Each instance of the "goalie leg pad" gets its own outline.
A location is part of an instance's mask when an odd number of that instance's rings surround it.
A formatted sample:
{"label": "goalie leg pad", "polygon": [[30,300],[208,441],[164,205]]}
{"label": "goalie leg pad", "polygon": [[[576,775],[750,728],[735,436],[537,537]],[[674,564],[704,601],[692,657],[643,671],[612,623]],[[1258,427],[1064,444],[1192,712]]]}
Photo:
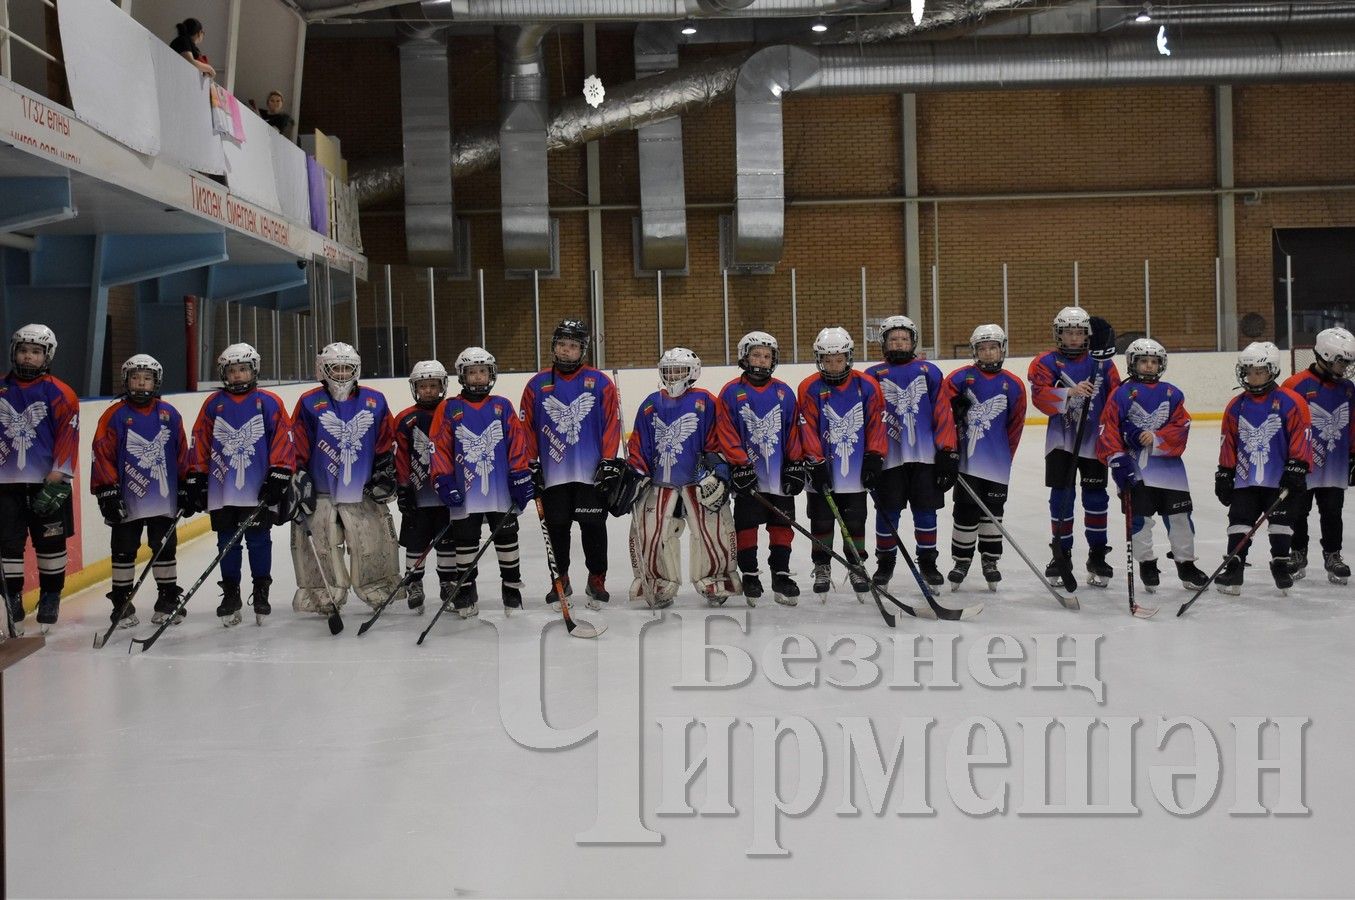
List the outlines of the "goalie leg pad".
{"label": "goalie leg pad", "polygon": [[[335,507],[329,495],[317,495],[315,513],[308,522],[314,535],[314,551],[300,523],[292,523],[291,552],[298,588],[291,603],[296,612],[319,612],[322,607],[331,604],[342,606],[347,594],[348,580],[343,561],[343,541]],[[317,554],[325,569],[323,577],[316,558]],[[332,594],[326,591],[325,577],[333,589]]]}
{"label": "goalie leg pad", "polygon": [[713,510],[698,502],[698,487],[690,486],[684,490],[687,500],[686,506],[691,523],[691,535],[689,539],[690,575],[692,584],[703,597],[715,596],[722,597],[738,593],[737,552],[736,538],[732,514],[727,504]]}
{"label": "goalie leg pad", "polygon": [[340,504],[336,506],[348,549],[351,572],[351,584],[359,597],[375,609],[396,589],[401,577],[397,537],[389,509],[386,505],[365,497],[360,502]]}
{"label": "goalie leg pad", "polygon": [[632,596],[649,597],[656,600],[671,599],[680,583],[680,536],[685,526],[683,520],[674,514],[682,496],[677,489],[650,484],[644,489],[635,508],[630,531],[630,546],[632,566],[636,583],[632,588]]}

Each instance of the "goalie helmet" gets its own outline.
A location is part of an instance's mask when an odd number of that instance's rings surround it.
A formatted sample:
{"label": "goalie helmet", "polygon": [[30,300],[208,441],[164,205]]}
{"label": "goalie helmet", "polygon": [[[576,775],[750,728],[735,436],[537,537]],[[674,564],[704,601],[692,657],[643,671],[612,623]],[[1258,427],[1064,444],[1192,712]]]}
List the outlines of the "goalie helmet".
{"label": "goalie helmet", "polygon": [[1348,366],[1355,361],[1355,335],[1343,328],[1334,327],[1320,331],[1316,337],[1314,351],[1320,366],[1328,373],[1338,378],[1345,377]]}
{"label": "goalie helmet", "polygon": [[[1004,330],[998,324],[984,324],[976,327],[972,332],[969,340],[973,362],[981,371],[992,374],[1000,371],[1007,355],[1007,337]],[[1000,351],[1000,359],[995,362],[982,362],[979,357],[979,344],[993,342],[999,343]]]}
{"label": "goalie helmet", "polygon": [[[412,396],[416,404],[428,408],[433,407],[445,397],[449,376],[448,372],[442,364],[436,360],[426,360],[416,363],[412,369],[408,379]],[[429,380],[437,381],[439,386],[437,399],[430,404],[426,404],[419,399],[417,387],[419,382]]]}
{"label": "goalie helmet", "polygon": [[[1237,359],[1236,374],[1239,385],[1249,393],[1257,395],[1266,393],[1274,387],[1280,372],[1281,358],[1279,349],[1272,342],[1255,342],[1250,344],[1240,352]],[[1267,382],[1261,385],[1250,385],[1247,380],[1248,371],[1254,367],[1263,367],[1267,369],[1270,376]]]}
{"label": "goalie helmet", "polygon": [[[454,363],[455,370],[464,396],[477,400],[487,396],[497,379],[497,366],[495,357],[484,348],[473,346],[463,350]],[[467,380],[467,370],[473,366],[486,366],[490,372],[487,383],[483,385],[470,385]]]}
{"label": "goalie helmet", "polygon": [[[163,373],[163,367],[155,358],[147,354],[135,354],[124,362],[121,367],[121,377],[124,390],[132,402],[137,405],[144,405],[158,395],[162,383]],[[135,391],[130,388],[128,384],[129,377],[134,373],[140,371],[150,372],[153,379],[153,388],[148,391],[141,390]]]}
{"label": "goalie helmet", "polygon": [[[581,367],[588,351],[590,341],[588,325],[583,320],[563,319],[556,327],[552,336],[552,358],[554,367],[559,371],[566,374],[570,373]],[[580,344],[581,351],[578,360],[567,361],[561,360],[555,350],[556,344],[562,340],[571,340]]]}
{"label": "goalie helmet", "polygon": [[[817,336],[812,347],[815,356],[816,366],[821,378],[828,384],[840,384],[849,378],[853,361],[854,341],[845,328],[833,326],[822,329]],[[824,357],[837,354],[845,354],[846,364],[841,373],[831,374],[824,371]]]}
{"label": "goalie helmet", "polygon": [[[880,324],[880,340],[881,350],[885,361],[892,365],[906,364],[915,358],[918,344],[918,331],[914,322],[906,316],[900,315],[886,317]],[[888,339],[891,332],[900,329],[906,331],[911,339],[911,346],[909,350],[890,350],[887,346]]]}
{"label": "goalie helmet", "polygon": [[[354,347],[344,342],[335,342],[325,346],[317,357],[317,378],[336,401],[344,401],[356,390],[360,368],[360,356]],[[347,368],[347,375],[340,371]]]}
{"label": "goalie helmet", "polygon": [[[1053,332],[1056,348],[1066,356],[1077,356],[1089,349],[1091,334],[1091,317],[1086,311],[1078,307],[1065,307],[1055,316],[1053,324]],[[1080,347],[1071,348],[1066,346],[1064,340],[1064,332],[1081,328],[1086,335]]]}
{"label": "goalie helmet", "polygon": [[[260,366],[260,354],[248,343],[236,343],[225,348],[217,359],[219,376],[225,390],[231,394],[244,394],[255,387]],[[232,384],[227,378],[227,370],[229,366],[242,363],[249,365],[251,372],[250,381],[240,384]]]}
{"label": "goalie helmet", "polygon": [[[1125,356],[1129,377],[1138,381],[1146,383],[1156,383],[1167,369],[1167,350],[1158,342],[1149,338],[1141,338],[1134,341],[1127,347]],[[1158,371],[1151,375],[1144,375],[1139,373],[1137,367],[1138,360],[1145,358],[1155,358],[1158,362]]]}
{"label": "goalie helmet", "polygon": [[701,371],[701,359],[688,348],[676,347],[665,352],[661,357],[658,364],[660,387],[672,398],[679,398],[699,379]]}
{"label": "goalie helmet", "polygon": [[[763,384],[770,378],[779,362],[779,347],[776,338],[766,332],[752,331],[743,336],[738,343],[738,365],[754,384]],[[770,350],[772,357],[771,367],[751,366],[748,361],[748,355],[754,348],[764,347]]]}
{"label": "goalie helmet", "polygon": [[[23,326],[13,333],[11,340],[11,362],[16,375],[23,380],[32,380],[48,372],[57,350],[57,340],[53,331],[46,325],[34,323]],[[16,352],[21,344],[34,344],[44,351],[44,361],[38,366],[20,366],[16,360]]]}

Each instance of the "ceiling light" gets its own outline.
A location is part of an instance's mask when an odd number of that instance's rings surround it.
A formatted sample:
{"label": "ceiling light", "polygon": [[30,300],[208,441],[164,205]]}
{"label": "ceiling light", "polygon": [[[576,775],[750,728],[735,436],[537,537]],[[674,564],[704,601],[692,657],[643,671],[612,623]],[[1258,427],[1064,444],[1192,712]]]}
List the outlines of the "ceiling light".
{"label": "ceiling light", "polygon": [[1152,20],[1152,6],[1151,2],[1145,2],[1135,17],[1134,21],[1141,24],[1151,22]]}
{"label": "ceiling light", "polygon": [[812,32],[821,33],[828,31],[828,24],[822,19],[815,19],[810,27]]}
{"label": "ceiling light", "polygon": [[680,29],[681,34],[689,36],[697,33],[697,29],[693,21],[685,21]]}
{"label": "ceiling light", "polygon": [[911,0],[911,13],[915,26],[920,25],[924,16],[925,8],[925,0]]}

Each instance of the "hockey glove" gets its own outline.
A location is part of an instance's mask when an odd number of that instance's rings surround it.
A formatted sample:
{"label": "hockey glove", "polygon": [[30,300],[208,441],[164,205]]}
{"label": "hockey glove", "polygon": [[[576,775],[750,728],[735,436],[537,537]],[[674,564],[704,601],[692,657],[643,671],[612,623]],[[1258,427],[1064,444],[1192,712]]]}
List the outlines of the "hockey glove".
{"label": "hockey glove", "polygon": [[536,489],[540,492],[544,492],[545,488],[544,474],[539,459],[534,459],[529,462],[529,469]]}
{"label": "hockey glove", "polygon": [[375,502],[384,504],[389,503],[396,493],[397,485],[396,473],[393,454],[389,451],[377,456],[374,461],[371,475],[363,488],[363,494]]}
{"label": "hockey glove", "polygon": [[313,478],[308,470],[302,469],[297,472],[294,478],[293,490],[295,499],[294,518],[299,522],[302,516],[309,518],[315,514],[316,508],[316,493]]}
{"label": "hockey glove", "polygon": [[275,506],[284,502],[291,482],[292,473],[287,469],[274,466],[269,469],[259,492],[259,500],[270,506]]}
{"label": "hockey glove", "polygon": [[964,424],[968,410],[972,404],[969,398],[962,394],[957,394],[951,398],[950,403],[952,412],[957,428],[961,427]]}
{"label": "hockey glove", "polygon": [[723,506],[728,490],[726,483],[718,478],[714,473],[708,473],[697,483],[698,499],[703,506],[712,511],[717,511]]}
{"label": "hockey glove", "polygon": [[805,465],[809,484],[817,491],[821,493],[831,488],[831,474],[826,460],[806,460]]}
{"label": "hockey glove", "polygon": [[731,484],[736,494],[751,495],[758,487],[758,479],[755,468],[750,464],[732,466],[731,473]]}
{"label": "hockey glove", "polygon": [[126,519],[127,511],[122,499],[120,489],[116,484],[96,490],[94,494],[105,523],[110,526],[118,525]]}
{"label": "hockey glove", "polygon": [[435,486],[436,491],[443,504],[451,508],[460,507],[464,504],[464,497],[456,482],[457,478],[453,475],[444,475],[437,479]]}
{"label": "hockey glove", "polygon": [[1223,466],[1219,466],[1216,472],[1214,490],[1216,497],[1223,506],[1231,506],[1235,487],[1235,469]]}
{"label": "hockey glove", "polygon": [[1280,478],[1279,486],[1283,489],[1288,489],[1292,496],[1306,491],[1307,485],[1308,464],[1301,459],[1293,458],[1287,460]]}
{"label": "hockey glove", "polygon": [[524,469],[509,473],[509,493],[513,504],[519,512],[525,510],[535,496],[535,491],[532,476],[530,470]]}
{"label": "hockey glove", "polygon": [[188,515],[207,510],[209,501],[208,494],[208,484],[206,474],[199,472],[190,472],[180,485],[179,494],[180,511]]}
{"label": "hockey glove", "polygon": [[860,480],[864,490],[871,491],[877,484],[883,469],[884,460],[879,454],[867,451],[863,456]]}
{"label": "hockey glove", "polygon": [[44,518],[52,517],[59,512],[63,503],[68,502],[72,491],[70,483],[63,479],[56,481],[44,481],[39,490],[31,496],[30,507],[37,516]]}
{"label": "hockey glove", "polygon": [[1134,458],[1125,452],[1112,458],[1109,462],[1110,473],[1121,495],[1131,490],[1134,485],[1141,481],[1141,476]]}
{"label": "hockey glove", "polygon": [[625,466],[624,461],[619,458],[604,458],[599,460],[594,472],[594,485],[605,498],[612,496],[619,488]]}
{"label": "hockey glove", "polygon": [[1348,486],[1355,486],[1355,455],[1351,455],[1348,459]]}
{"label": "hockey glove", "polygon": [[950,450],[938,449],[934,455],[935,479],[936,487],[940,492],[944,493],[954,487],[960,469],[960,455],[956,450]]}
{"label": "hockey glove", "polygon": [[788,496],[796,496],[804,490],[806,479],[806,472],[804,463],[800,460],[789,460],[783,464],[781,476],[782,493]]}
{"label": "hockey glove", "polygon": [[397,509],[404,515],[409,515],[414,513],[417,507],[417,490],[411,485],[399,485],[397,488],[396,497]]}

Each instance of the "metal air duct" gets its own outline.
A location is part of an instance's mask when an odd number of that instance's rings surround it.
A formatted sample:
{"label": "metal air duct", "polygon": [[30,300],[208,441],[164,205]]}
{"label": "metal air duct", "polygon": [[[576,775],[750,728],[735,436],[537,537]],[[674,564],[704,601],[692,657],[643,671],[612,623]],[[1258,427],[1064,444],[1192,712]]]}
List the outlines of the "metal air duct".
{"label": "metal air duct", "polygon": [[500,148],[502,243],[505,269],[546,270],[551,268],[551,242],[546,131],[547,113],[547,85],[540,43],[550,27],[540,23],[500,31],[501,73],[499,142]]}
{"label": "metal air duct", "polygon": [[403,149],[403,168],[405,175],[405,230],[407,255],[410,264],[425,267],[451,267],[455,265],[453,189],[450,165],[450,113],[447,43],[437,36],[409,40],[400,45],[400,78]]}
{"label": "metal air duct", "polygon": [[[640,266],[646,270],[677,270],[685,267],[687,260],[687,233],[685,211],[685,185],[681,117],[673,116],[637,128],[640,187]],[[637,80],[677,68],[678,58],[675,25],[668,23],[641,23],[635,31],[634,49]]]}

